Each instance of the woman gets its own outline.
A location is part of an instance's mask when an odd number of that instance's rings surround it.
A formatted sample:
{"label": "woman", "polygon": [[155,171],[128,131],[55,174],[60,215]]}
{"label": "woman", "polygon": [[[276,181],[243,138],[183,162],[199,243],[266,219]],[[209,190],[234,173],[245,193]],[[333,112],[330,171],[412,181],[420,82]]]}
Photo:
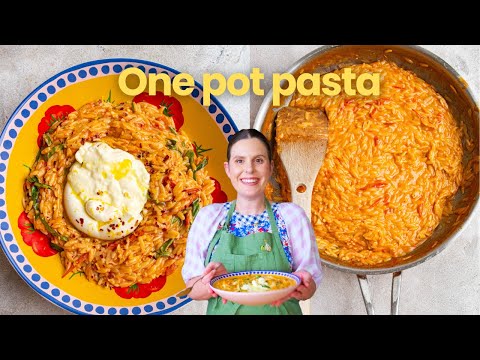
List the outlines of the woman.
{"label": "woman", "polygon": [[[237,200],[221,204],[212,204],[201,209],[198,213],[191,227],[187,241],[186,254],[182,275],[187,286],[195,285],[189,295],[193,300],[208,300],[207,314],[289,314],[302,315],[299,300],[307,300],[313,296],[322,278],[322,272],[319,254],[312,226],[307,216],[301,207],[292,203],[270,203],[265,197],[264,192],[273,170],[272,154],[268,141],[262,133],[254,129],[245,129],[238,132],[230,139],[227,149],[227,160],[224,164],[225,171],[237,193]],[[285,298],[273,304],[261,306],[245,306],[226,301],[218,297],[209,287],[209,281],[215,276],[226,273],[247,270],[270,270],[292,272],[301,278],[302,282],[295,291]]]}

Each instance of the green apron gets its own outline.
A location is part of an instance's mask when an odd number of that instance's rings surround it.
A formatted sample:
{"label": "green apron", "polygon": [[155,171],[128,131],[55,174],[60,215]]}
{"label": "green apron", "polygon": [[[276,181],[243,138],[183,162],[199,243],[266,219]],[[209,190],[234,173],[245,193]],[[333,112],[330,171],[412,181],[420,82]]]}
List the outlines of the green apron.
{"label": "green apron", "polygon": [[[255,233],[242,237],[238,237],[228,232],[228,227],[236,205],[236,201],[232,202],[223,227],[217,231],[209,245],[205,262],[205,266],[212,261],[223,263],[228,272],[233,272],[255,270],[267,270],[287,272],[291,272],[290,265],[284,251],[276,223],[270,203],[266,200],[266,206],[273,233]],[[221,297],[208,299],[207,315],[289,315],[303,315],[298,300],[291,298],[278,307],[269,305],[253,306],[240,305],[229,301],[223,305]],[[211,254],[216,245],[215,253]]]}

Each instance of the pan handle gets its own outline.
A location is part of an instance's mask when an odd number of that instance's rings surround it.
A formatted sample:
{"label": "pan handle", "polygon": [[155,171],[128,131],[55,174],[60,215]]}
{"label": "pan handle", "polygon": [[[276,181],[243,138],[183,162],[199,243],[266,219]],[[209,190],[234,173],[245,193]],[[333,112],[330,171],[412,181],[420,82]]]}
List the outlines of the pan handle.
{"label": "pan handle", "polygon": [[[401,271],[392,273],[392,278],[391,301],[391,315],[398,315],[400,295],[401,285]],[[368,315],[374,315],[373,298],[370,288],[369,280],[367,276],[358,274],[357,277],[362,293],[366,309]]]}

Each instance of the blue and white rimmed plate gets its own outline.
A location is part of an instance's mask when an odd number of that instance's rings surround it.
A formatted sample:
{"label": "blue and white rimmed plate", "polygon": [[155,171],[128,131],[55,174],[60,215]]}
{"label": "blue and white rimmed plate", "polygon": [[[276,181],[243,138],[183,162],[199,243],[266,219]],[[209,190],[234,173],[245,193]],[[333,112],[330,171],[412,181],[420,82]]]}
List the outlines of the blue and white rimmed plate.
{"label": "blue and white rimmed plate", "polygon": [[301,284],[301,279],[297,276],[291,273],[276,271],[260,270],[248,271],[234,272],[214,277],[210,282],[210,288],[221,297],[227,300],[240,304],[254,306],[270,304],[285,297],[296,289]]}
{"label": "blue and white rimmed plate", "polygon": [[[133,59],[120,58],[99,60],[81,64],[68,69],[50,78],[28,95],[16,109],[7,122],[0,136],[0,244],[12,266],[26,283],[44,298],[62,308],[75,314],[126,315],[164,314],[170,313],[192,300],[187,297],[178,298],[175,294],[185,288],[179,269],[167,277],[165,285],[158,291],[145,298],[122,299],[115,292],[88,281],[83,277],[62,278],[63,269],[58,255],[43,257],[36,255],[30,246],[24,243],[17,222],[22,211],[23,184],[29,171],[24,165],[32,165],[38,151],[37,140],[38,133],[37,127],[46,110],[54,105],[70,105],[77,109],[88,102],[109,97],[117,103],[131,101],[133,97],[123,93],[118,84],[119,74],[125,69],[132,67],[138,68],[146,74],[166,73],[172,79],[180,72],[155,62]],[[190,96],[173,95],[181,102],[185,121],[182,128],[192,141],[212,149],[209,153],[208,174],[218,180],[229,198],[233,197],[234,191],[222,168],[229,137],[239,130],[227,112],[215,97],[211,97],[211,106],[203,107],[203,90],[200,84],[196,82],[194,88]],[[157,84],[157,90],[163,90],[160,80]]]}

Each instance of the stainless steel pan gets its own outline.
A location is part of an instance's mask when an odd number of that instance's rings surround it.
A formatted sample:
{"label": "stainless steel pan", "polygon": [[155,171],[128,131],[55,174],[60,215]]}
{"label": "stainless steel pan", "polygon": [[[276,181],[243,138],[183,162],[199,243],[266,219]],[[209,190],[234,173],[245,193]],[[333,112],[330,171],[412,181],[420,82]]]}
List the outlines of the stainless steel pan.
{"label": "stainless steel pan", "polygon": [[[464,166],[473,157],[479,158],[479,110],[472,94],[466,83],[453,68],[440,58],[423,48],[418,46],[382,45],[350,45],[332,46],[328,45],[318,48],[300,59],[286,71],[292,74],[296,77],[303,72],[317,72],[324,73],[358,63],[368,63],[384,59],[392,61],[404,69],[410,70],[435,88],[446,100],[456,120],[460,123],[464,123],[474,142],[475,146],[473,152],[465,152],[464,159]],[[334,269],[349,273],[356,274],[362,293],[366,308],[367,314],[375,314],[367,275],[375,275],[392,273],[392,287],[391,314],[398,314],[401,284],[401,275],[402,271],[426,261],[442,251],[445,247],[457,237],[473,218],[473,214],[479,206],[479,174],[477,169],[472,183],[463,194],[459,190],[454,199],[454,209],[466,208],[462,215],[454,214],[449,217],[444,217],[432,235],[423,243],[412,252],[404,256],[376,266],[362,267],[355,267],[325,255],[321,255],[323,263]],[[260,107],[254,122],[254,128],[262,131],[273,142],[272,132],[274,128],[274,118],[277,108],[272,107],[272,90],[270,90]],[[288,105],[290,98],[282,98],[281,106]]]}

